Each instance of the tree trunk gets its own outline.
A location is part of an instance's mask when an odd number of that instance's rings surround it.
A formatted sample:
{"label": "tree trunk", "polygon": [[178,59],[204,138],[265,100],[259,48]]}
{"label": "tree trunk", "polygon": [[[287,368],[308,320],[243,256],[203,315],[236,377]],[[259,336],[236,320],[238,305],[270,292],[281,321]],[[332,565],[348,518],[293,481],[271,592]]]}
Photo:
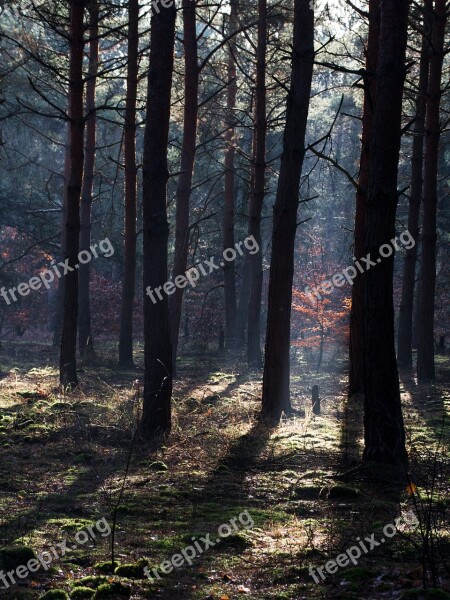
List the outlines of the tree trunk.
{"label": "tree trunk", "polygon": [[[63,198],[61,228],[61,241],[60,260],[64,261],[66,242],[66,221],[68,200],[67,197],[68,184],[70,175],[70,126],[67,122],[65,133],[64,158],[63,191]],[[62,324],[64,304],[64,285],[65,277],[58,278],[58,287],[56,296],[54,320],[54,328],[52,344],[53,348],[60,349],[62,328]]]}
{"label": "tree trunk", "polygon": [[423,183],[423,166],[424,128],[426,108],[429,67],[429,45],[428,32],[429,18],[427,14],[427,6],[430,0],[426,0],[424,4],[425,15],[423,23],[424,31],[422,35],[418,94],[416,100],[416,119],[414,127],[414,134],[412,152],[411,189],[408,216],[408,229],[416,244],[406,252],[403,268],[402,287],[402,294],[399,314],[398,343],[397,359],[399,366],[406,368],[412,368],[412,333],[413,313],[417,256],[417,248],[419,240],[419,220]]}
{"label": "tree trunk", "polygon": [[136,225],[137,203],[137,176],[136,153],[136,114],[138,75],[139,14],[139,0],[129,0],[128,9],[128,52],[127,75],[127,91],[124,130],[124,140],[125,178],[124,261],[121,306],[119,344],[119,366],[124,367],[130,367],[134,366],[133,357],[133,310],[135,295],[136,261]]}
{"label": "tree trunk", "polygon": [[[185,97],[183,131],[183,139],[181,155],[181,171],[178,181],[176,199],[175,254],[174,252],[173,280],[186,272],[189,246],[189,215],[193,173],[195,160],[197,129],[199,71],[197,49],[195,0],[183,0],[183,24],[185,59]],[[173,368],[175,372],[184,288],[176,288],[174,294],[170,296],[169,303],[171,338],[173,358]]]}
{"label": "tree trunk", "polygon": [[[225,122],[227,130],[225,134],[225,177],[224,200],[223,245],[224,249],[234,247],[235,243],[234,230],[235,204],[235,176],[234,172],[235,166],[235,112],[237,92],[237,74],[235,58],[236,46],[234,36],[228,43],[228,57],[227,76],[228,80],[226,117]],[[223,269],[224,275],[225,317],[225,341],[228,349],[234,345],[237,308],[236,279],[234,261],[225,262]],[[238,0],[230,0],[229,35],[236,31],[237,25]]]}
{"label": "tree trunk", "polygon": [[174,52],[176,8],[174,3],[151,17],[151,45],[148,78],[148,90],[143,161],[143,249],[144,253],[143,272],[144,296],[144,350],[145,372],[143,413],[141,430],[144,437],[153,437],[169,431],[171,426],[172,363],[167,294],[163,293],[163,299],[153,302],[146,290],[164,286],[168,277],[168,243],[169,227],[167,219],[167,187],[168,177],[167,150],[169,129]]}
{"label": "tree trunk", "polygon": [[239,291],[238,298],[236,317],[235,338],[235,342],[234,346],[237,351],[242,351],[246,344],[246,336],[248,316],[248,310],[250,294],[250,263],[251,255],[246,255],[244,261],[242,268],[240,285],[238,287]]}
{"label": "tree trunk", "polygon": [[405,466],[407,461],[394,339],[393,274],[394,258],[393,253],[387,258],[381,258],[380,249],[383,244],[390,244],[390,240],[395,237],[395,217],[398,199],[397,180],[401,135],[402,96],[406,71],[405,60],[409,0],[384,0],[381,6],[381,19],[379,53],[376,88],[376,100],[371,147],[371,170],[367,197],[365,250],[377,264],[366,271],[364,278],[364,346],[364,411],[365,445],[363,458],[368,461]]}
{"label": "tree trunk", "polygon": [[310,0],[295,0],[293,53],[292,60],[291,89],[288,95],[286,121],[277,192],[274,209],[268,307],[268,314],[263,384],[262,417],[271,422],[278,422],[282,413],[291,413],[290,392],[290,326],[292,291],[294,267],[294,249],[297,224],[297,212],[299,200],[299,186],[305,151],[305,137],[309,106],[314,56],[314,14],[310,7]]}
{"label": "tree trunk", "polygon": [[[88,9],[90,21],[89,35],[90,39],[89,54],[89,69],[86,87],[86,111],[87,115],[86,128],[84,173],[81,200],[80,223],[80,251],[90,252],[91,236],[91,211],[93,196],[93,192],[96,146],[96,80],[98,69],[99,48],[98,33],[98,0],[91,0]],[[80,263],[79,274],[79,319],[78,324],[79,348],[80,356],[91,361],[95,356],[93,342],[91,322],[90,299],[90,261],[85,264]]]}
{"label": "tree trunk", "polygon": [[435,0],[434,11],[432,17],[432,36],[425,130],[424,190],[423,234],[422,251],[422,278],[421,295],[419,299],[419,329],[417,359],[417,371],[418,381],[422,383],[433,381],[435,377],[434,349],[434,323],[436,272],[436,243],[437,183],[440,133],[440,113],[441,83],[444,53],[445,29],[447,17],[446,0]]}
{"label": "tree trunk", "polygon": [[65,227],[65,249],[64,258],[70,270],[65,276],[64,289],[64,306],[60,356],[60,382],[65,387],[69,386],[74,387],[78,384],[76,368],[76,350],[78,303],[78,271],[75,267],[78,263],[80,224],[80,201],[83,173],[84,143],[83,84],[83,71],[84,29],[83,24],[85,0],[72,0],[70,4],[70,35],[69,100],[69,114],[70,124],[69,128],[70,170],[67,188],[67,209]]}
{"label": "tree trunk", "polygon": [[[378,59],[380,26],[380,15],[379,0],[369,0],[369,28],[366,55],[366,70],[362,130],[359,180],[356,195],[356,203],[354,233],[354,257],[359,260],[364,254],[365,213],[370,169],[370,144],[373,128],[373,119],[376,100],[376,72]],[[353,282],[350,320],[349,371],[349,396],[363,392],[363,275],[359,272]]]}
{"label": "tree trunk", "polygon": [[260,251],[250,256],[250,275],[251,285],[248,312],[247,357],[249,368],[262,368],[261,339],[261,313],[263,277],[262,264],[261,220],[265,191],[266,149],[267,120],[266,109],[266,82],[265,78],[266,66],[267,24],[267,0],[258,0],[258,30],[257,53],[256,82],[255,133],[255,144],[254,185],[250,199],[249,214],[249,236],[253,236],[259,245]]}

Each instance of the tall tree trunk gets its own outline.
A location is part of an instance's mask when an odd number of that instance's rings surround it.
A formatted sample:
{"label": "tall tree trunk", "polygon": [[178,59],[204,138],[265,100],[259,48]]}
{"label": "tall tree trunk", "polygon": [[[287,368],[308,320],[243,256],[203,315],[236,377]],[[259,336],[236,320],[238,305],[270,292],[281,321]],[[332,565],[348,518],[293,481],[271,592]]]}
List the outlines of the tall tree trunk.
{"label": "tall tree trunk", "polygon": [[[378,60],[380,25],[380,15],[379,0],[369,0],[369,28],[366,55],[366,70],[361,145],[360,168],[356,200],[354,232],[354,256],[359,260],[364,254],[365,213],[370,171],[370,144],[373,128],[374,109],[376,101],[376,72]],[[349,375],[349,395],[363,392],[363,275],[359,272],[353,282],[350,320]]]}
{"label": "tall tree trunk", "polygon": [[262,416],[269,421],[277,422],[283,412],[287,413],[291,412],[290,394],[290,327],[295,240],[297,225],[297,212],[299,200],[299,186],[305,151],[305,137],[309,106],[314,56],[314,14],[310,7],[310,0],[295,0],[293,52],[292,61],[291,88],[288,96],[286,120],[277,192],[274,208],[271,264],[270,268],[268,314],[263,383]]}
{"label": "tall tree trunk", "polygon": [[[235,36],[228,43],[228,53],[227,76],[228,80],[226,117],[225,122],[227,130],[225,134],[225,177],[224,200],[223,245],[224,249],[234,247],[235,243],[234,230],[235,204],[235,176],[234,172],[235,166],[235,112],[237,92],[236,45]],[[230,347],[234,344],[237,308],[235,264],[231,261],[224,264],[225,327],[225,336],[226,346]],[[234,33],[237,29],[238,0],[230,0],[229,34]]]}
{"label": "tall tree trunk", "polygon": [[168,432],[171,426],[172,364],[172,356],[169,326],[168,301],[166,293],[161,300],[154,302],[146,292],[147,288],[154,289],[165,284],[168,278],[168,245],[169,227],[167,219],[167,188],[168,176],[167,150],[169,129],[174,52],[176,8],[174,3],[151,17],[151,46],[148,79],[148,88],[143,163],[143,247],[144,253],[143,272],[144,294],[144,350],[145,372],[143,413],[141,430],[144,436],[151,437]]}
{"label": "tall tree trunk", "polygon": [[[67,196],[68,185],[70,174],[70,124],[67,122],[65,133],[64,160],[63,189],[63,196],[61,236],[61,249],[59,258],[63,261],[65,256],[66,240],[66,226],[68,199]],[[64,287],[65,277],[58,278],[58,287],[56,295],[54,322],[54,328],[52,344],[53,348],[60,348],[61,342],[62,324],[64,305]]]}
{"label": "tall tree trunk", "polygon": [[124,131],[125,186],[124,253],[119,342],[119,366],[124,367],[133,366],[133,310],[135,295],[136,257],[136,225],[137,203],[137,176],[136,153],[136,115],[138,76],[139,13],[139,0],[129,0],[128,9],[128,39],[127,90]]}
{"label": "tall tree trunk", "polygon": [[[178,181],[176,197],[175,249],[173,271],[173,280],[186,272],[189,246],[189,215],[191,191],[196,149],[198,105],[198,89],[199,75],[196,26],[195,0],[183,0],[183,22],[185,61],[185,98],[183,128],[183,139],[181,155],[181,171]],[[173,358],[173,368],[175,373],[184,288],[176,288],[174,294],[170,296],[169,303],[171,337]]]}
{"label": "tall tree trunk", "polygon": [[419,309],[420,313],[417,360],[417,374],[419,382],[428,382],[434,380],[435,376],[434,351],[434,319],[436,276],[436,242],[437,184],[440,130],[440,113],[441,83],[444,53],[445,31],[447,17],[446,0],[436,0],[432,17],[432,36],[425,130],[424,189],[423,231],[422,254],[422,284],[420,288]]}
{"label": "tall tree trunk", "polygon": [[381,19],[379,53],[376,87],[376,102],[371,145],[371,168],[367,198],[365,250],[377,264],[366,271],[364,277],[364,346],[364,411],[365,445],[363,458],[368,461],[405,466],[407,461],[394,339],[393,274],[394,257],[381,258],[380,249],[385,243],[391,245],[390,240],[395,237],[395,217],[398,200],[397,179],[401,137],[402,98],[406,71],[405,62],[409,0],[384,0],[381,6]]}
{"label": "tall tree trunk", "polygon": [[417,248],[419,240],[419,222],[420,208],[422,197],[423,177],[424,126],[426,110],[429,67],[429,43],[428,34],[429,17],[426,12],[430,0],[426,0],[424,4],[425,15],[423,22],[424,32],[422,36],[419,74],[418,93],[416,100],[416,110],[412,151],[411,189],[408,216],[408,229],[416,244],[406,252],[403,268],[402,287],[402,294],[399,315],[397,360],[400,367],[412,368],[412,332],[415,280],[417,257]]}
{"label": "tall tree trunk", "polygon": [[248,316],[248,309],[250,294],[250,263],[251,255],[246,255],[244,261],[242,268],[240,280],[240,285],[238,285],[238,297],[236,317],[235,338],[235,342],[234,346],[236,351],[240,351],[245,347]]}
{"label": "tall tree trunk", "polygon": [[69,107],[68,112],[70,121],[69,134],[70,162],[70,171],[67,189],[67,210],[65,228],[66,243],[65,252],[65,260],[71,270],[65,275],[64,296],[64,307],[60,355],[60,382],[65,387],[70,386],[75,387],[78,383],[76,368],[76,349],[78,306],[78,270],[74,267],[78,262],[80,226],[80,215],[79,211],[83,172],[84,143],[83,71],[84,29],[83,24],[85,0],[70,0],[70,28]]}
{"label": "tall tree trunk", "polygon": [[[85,155],[83,184],[81,198],[80,225],[80,251],[90,251],[91,237],[91,210],[93,198],[93,192],[96,146],[96,80],[98,69],[99,48],[98,31],[98,0],[90,0],[88,8],[90,23],[89,34],[90,38],[89,53],[89,66],[88,79],[86,85],[86,111],[87,115],[86,126]],[[85,264],[80,263],[79,274],[79,318],[78,323],[79,349],[81,357],[92,360],[94,356],[94,351],[91,322],[90,297],[90,261]]]}
{"label": "tall tree trunk", "polygon": [[249,226],[248,230],[249,236],[253,236],[259,245],[260,251],[249,256],[251,285],[248,313],[247,358],[249,367],[256,368],[262,368],[261,339],[261,312],[263,276],[262,263],[261,220],[265,191],[267,117],[266,112],[266,57],[267,35],[267,0],[258,0],[258,26],[255,113],[254,185],[250,199],[249,214]]}

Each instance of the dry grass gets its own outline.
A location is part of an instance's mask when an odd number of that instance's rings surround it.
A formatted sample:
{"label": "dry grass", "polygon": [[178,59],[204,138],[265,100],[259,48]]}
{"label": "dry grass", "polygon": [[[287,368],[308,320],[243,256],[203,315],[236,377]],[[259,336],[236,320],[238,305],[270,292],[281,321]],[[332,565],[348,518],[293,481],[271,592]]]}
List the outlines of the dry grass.
{"label": "dry grass", "polygon": [[[321,566],[354,543],[356,537],[378,532],[413,503],[402,482],[376,479],[373,471],[360,469],[359,461],[362,439],[362,413],[360,400],[345,401],[345,381],[339,366],[319,374],[305,370],[305,365],[296,366],[293,373],[292,398],[298,416],[284,422],[274,431],[257,424],[261,383],[259,375],[243,373],[240,364],[224,364],[218,356],[205,359],[190,357],[182,362],[175,388],[173,432],[158,451],[137,439],[117,522],[116,555],[121,564],[145,560],[152,568],[190,543],[191,538],[217,532],[218,526],[248,509],[255,523],[253,530],[238,535],[199,556],[191,567],[181,567],[154,584],[145,579],[120,577],[122,582],[132,587],[132,598],[196,599],[267,598],[392,598],[421,583],[419,536],[397,536],[362,559],[358,569],[341,569],[319,585],[308,575],[308,565]],[[49,358],[37,347],[27,349],[28,363],[3,356],[0,389],[0,547],[15,543],[28,544],[38,552],[104,516],[109,520],[120,489],[139,409],[135,380],[142,379],[142,371],[119,373],[108,356],[81,374],[81,388],[67,396],[57,387],[57,374]],[[433,387],[417,387],[413,381],[404,381],[404,402],[413,477],[424,497],[434,473],[433,448],[439,447],[442,458],[438,500],[445,509],[450,481],[447,459],[448,427],[441,432],[442,416],[450,410],[449,394],[445,389],[450,363],[445,359],[440,366],[441,380]],[[37,598],[47,589],[58,587],[70,591],[73,580],[98,573],[93,564],[109,558],[108,537],[76,549],[54,564],[50,573],[38,573],[27,585],[4,592],[4,598]],[[310,411],[310,388],[316,382],[320,386],[323,414],[315,418]],[[441,530],[445,550],[450,547],[449,531]],[[444,576],[441,587],[449,589]]]}

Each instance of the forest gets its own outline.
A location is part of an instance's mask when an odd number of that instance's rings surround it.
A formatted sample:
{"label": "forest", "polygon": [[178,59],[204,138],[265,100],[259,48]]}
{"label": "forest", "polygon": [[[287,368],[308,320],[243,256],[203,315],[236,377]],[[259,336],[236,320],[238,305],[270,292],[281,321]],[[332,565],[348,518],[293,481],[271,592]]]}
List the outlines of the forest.
{"label": "forest", "polygon": [[0,0],[0,598],[7,600],[238,600],[326,600],[450,600],[450,133],[450,0]]}

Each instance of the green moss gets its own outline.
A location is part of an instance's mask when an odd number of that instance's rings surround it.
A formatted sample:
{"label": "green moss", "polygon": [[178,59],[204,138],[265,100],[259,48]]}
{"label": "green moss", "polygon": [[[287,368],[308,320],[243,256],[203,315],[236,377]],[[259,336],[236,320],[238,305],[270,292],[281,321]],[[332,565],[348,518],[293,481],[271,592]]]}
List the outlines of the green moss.
{"label": "green moss", "polygon": [[148,466],[148,468],[157,472],[164,472],[168,470],[167,466],[164,462],[160,461],[152,461]]}
{"label": "green moss", "polygon": [[101,575],[97,576],[87,576],[73,582],[73,587],[85,587],[96,588],[108,581],[108,577]]}
{"label": "green moss", "polygon": [[95,569],[102,573],[113,573],[115,569],[115,568],[119,566],[119,562],[115,560],[113,564],[111,561],[105,561],[103,562],[99,562],[94,565]]}
{"label": "green moss", "polygon": [[92,598],[92,597],[95,593],[95,591],[90,588],[86,587],[78,587],[73,590],[73,591],[70,596],[71,600],[83,600]]}
{"label": "green moss", "polygon": [[34,552],[31,548],[24,546],[19,546],[15,547],[11,546],[12,547],[6,547],[0,550],[0,568],[6,571],[14,570],[21,565],[26,565],[29,560],[37,558]]}
{"label": "green moss", "polygon": [[342,572],[342,578],[348,581],[353,582],[360,582],[369,580],[375,577],[375,573],[370,569],[363,567],[357,567],[351,568],[346,570]]}
{"label": "green moss", "polygon": [[93,597],[93,600],[117,600],[117,598],[123,598],[128,599],[131,595],[131,588],[119,582],[113,582],[109,583],[105,583],[100,586]]}
{"label": "green moss", "polygon": [[119,566],[115,569],[114,573],[119,576],[129,578],[136,578],[141,579],[145,577],[144,568],[147,562],[141,561],[142,562],[124,564]]}
{"label": "green moss", "polygon": [[73,406],[69,403],[59,402],[54,402],[50,407],[51,410],[62,410],[71,409],[72,407]]}
{"label": "green moss", "polygon": [[220,544],[216,547],[219,549],[221,548],[234,549],[238,551],[243,551],[253,546],[252,540],[247,536],[240,532],[232,535],[226,538],[221,539]]}
{"label": "green moss", "polygon": [[91,463],[95,458],[95,454],[92,452],[82,452],[80,453],[74,457],[73,462],[76,464]]}
{"label": "green moss", "polygon": [[61,531],[72,532],[77,532],[82,530],[86,530],[89,527],[93,527],[95,530],[95,521],[93,521],[86,519],[67,518],[67,519],[60,520]]}
{"label": "green moss", "polygon": [[55,590],[50,590],[44,594],[39,597],[39,600],[70,600],[69,597],[65,591],[58,589],[53,589]]}

